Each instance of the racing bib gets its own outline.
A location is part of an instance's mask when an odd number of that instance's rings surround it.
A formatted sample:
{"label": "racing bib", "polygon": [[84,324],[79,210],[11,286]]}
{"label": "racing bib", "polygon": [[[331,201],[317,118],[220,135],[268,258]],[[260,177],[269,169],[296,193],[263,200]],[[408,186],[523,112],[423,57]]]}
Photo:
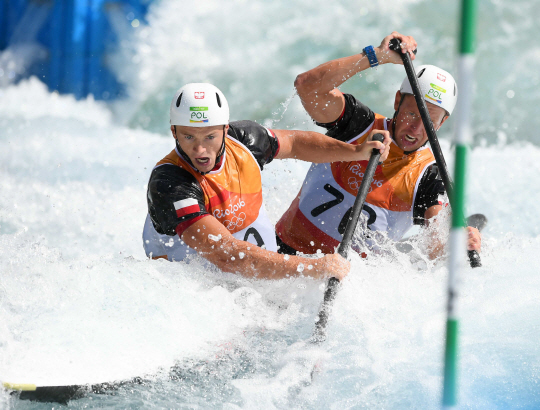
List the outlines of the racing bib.
{"label": "racing bib", "polygon": [[[353,162],[337,162],[329,164],[313,164],[307,174],[300,192],[295,200],[276,226],[277,232],[283,242],[297,250],[306,253],[314,253],[319,249],[324,253],[333,253],[343,237],[368,161],[357,161]],[[392,142],[389,156],[385,162],[377,167],[362,212],[366,219],[368,232],[368,246],[373,248],[373,243],[369,239],[369,231],[384,232],[387,237],[393,240],[400,240],[413,224],[413,208],[415,195],[423,172],[435,160],[429,148],[424,147],[411,154],[407,155]],[[348,143],[359,144],[364,142],[372,129],[386,129],[387,120],[376,113],[376,120],[362,133]]]}

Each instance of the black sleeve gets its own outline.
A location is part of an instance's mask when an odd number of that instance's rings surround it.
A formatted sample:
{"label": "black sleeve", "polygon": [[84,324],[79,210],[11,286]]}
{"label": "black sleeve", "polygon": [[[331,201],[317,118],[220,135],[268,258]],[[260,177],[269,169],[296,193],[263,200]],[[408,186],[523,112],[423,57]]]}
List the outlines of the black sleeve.
{"label": "black sleeve", "polygon": [[[178,225],[195,217],[208,213],[205,207],[203,191],[199,183],[190,173],[179,167],[171,164],[166,164],[157,167],[152,171],[148,185],[147,198],[148,208],[151,219],[155,228],[158,233],[174,236]],[[179,203],[179,201],[189,199],[183,203]]]}
{"label": "black sleeve", "polygon": [[431,164],[425,171],[420,181],[415,200],[413,212],[414,222],[415,225],[424,225],[425,221],[425,211],[432,206],[440,204],[440,199],[445,193],[444,185],[437,166],[436,164]]}
{"label": "black sleeve", "polygon": [[347,142],[363,132],[372,124],[375,119],[375,114],[371,109],[363,104],[350,94],[344,94],[345,102],[345,108],[343,114],[337,121],[330,123],[320,123],[316,122],[317,125],[327,129],[326,135],[341,141]]}
{"label": "black sleeve", "polygon": [[279,149],[279,143],[277,137],[268,129],[252,121],[245,120],[243,121],[239,121],[231,122],[229,128],[228,135],[237,140],[247,147],[253,154],[262,170],[264,165],[270,163],[274,158],[276,156]]}

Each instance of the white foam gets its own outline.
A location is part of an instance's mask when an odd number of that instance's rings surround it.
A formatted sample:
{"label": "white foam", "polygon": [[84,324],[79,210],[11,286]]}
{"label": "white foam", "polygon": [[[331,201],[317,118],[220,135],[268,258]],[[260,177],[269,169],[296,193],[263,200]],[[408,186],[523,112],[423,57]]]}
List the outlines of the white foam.
{"label": "white foam", "polygon": [[[133,98],[108,107],[90,98],[81,101],[51,93],[35,78],[0,91],[0,381],[50,384],[96,382],[158,373],[176,363],[183,363],[205,382],[198,384],[189,378],[178,382],[188,402],[208,405],[307,407],[432,408],[439,407],[446,296],[446,265],[393,252],[388,259],[352,260],[352,270],[336,299],[323,351],[328,353],[314,384],[295,390],[307,382],[293,364],[307,360],[298,346],[310,336],[324,289],[324,282],[302,279],[251,281],[211,270],[197,259],[185,265],[145,259],[140,238],[146,212],[146,184],[152,166],[174,147],[168,130],[167,108],[173,91],[186,82],[213,81],[228,95],[234,119],[254,118],[272,127],[314,129],[291,86],[296,75],[337,55],[348,55],[378,41],[405,20],[420,23],[413,33],[420,42],[417,64],[434,60],[444,68],[452,64],[453,25],[433,25],[433,15],[458,13],[455,4],[433,13],[440,5],[418,1],[344,5],[319,1],[297,1],[283,13],[285,3],[227,2],[211,1],[195,6],[169,0],[152,5],[148,28],[141,27],[133,56],[137,69],[124,74]],[[540,225],[535,205],[540,199],[534,176],[540,172],[540,150],[536,144],[512,143],[516,136],[536,142],[535,87],[524,91],[515,84],[537,84],[538,74],[524,62],[539,55],[535,49],[511,59],[506,52],[512,44],[494,35],[482,42],[476,114],[476,140],[487,139],[470,153],[467,213],[483,212],[490,219],[483,238],[483,268],[463,273],[460,332],[460,400],[466,408],[535,407],[540,401],[537,393],[539,318],[537,256],[540,251]],[[266,208],[274,223],[297,194],[308,165],[298,161],[275,161],[263,171]],[[383,67],[363,73],[341,89],[360,95],[376,110],[390,116],[394,90],[403,78],[402,66]],[[442,144],[447,161],[452,168],[451,127],[445,125]],[[534,14],[512,4],[525,29]],[[500,5],[484,12],[505,20],[504,7]],[[515,93],[510,105],[505,96],[510,86]],[[505,25],[506,37],[520,34]],[[225,390],[208,390],[214,381]],[[0,407],[9,400],[0,394]],[[485,26],[482,35],[493,34]]]}

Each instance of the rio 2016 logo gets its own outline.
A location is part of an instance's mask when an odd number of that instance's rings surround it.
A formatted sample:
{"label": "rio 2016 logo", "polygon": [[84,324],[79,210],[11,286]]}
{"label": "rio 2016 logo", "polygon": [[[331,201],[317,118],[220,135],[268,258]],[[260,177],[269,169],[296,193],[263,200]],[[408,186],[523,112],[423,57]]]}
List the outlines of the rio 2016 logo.
{"label": "rio 2016 logo", "polygon": [[235,229],[234,228],[242,226],[246,218],[246,213],[242,212],[237,215],[235,215],[229,220],[225,220],[223,223],[225,227],[231,231]]}
{"label": "rio 2016 logo", "polygon": [[348,184],[350,189],[354,191],[358,191],[361,181],[356,179],[355,177],[350,177],[348,180]]}
{"label": "rio 2016 logo", "polygon": [[350,169],[351,172],[356,175],[362,178],[364,177],[364,173],[360,171],[363,169],[358,164],[354,164]]}
{"label": "rio 2016 logo", "polygon": [[[246,204],[241,198],[237,203],[233,205],[232,203],[228,205],[228,206],[225,210],[217,209],[214,210],[213,215],[215,218],[220,219],[230,215],[235,215],[237,211],[244,207]],[[244,213],[244,217],[245,219],[245,215]]]}
{"label": "rio 2016 logo", "polygon": [[[349,188],[353,191],[358,191],[362,180],[359,180],[354,177],[349,177],[348,182]],[[368,193],[372,192],[373,189],[378,187],[379,189],[383,184],[383,180],[377,180],[373,179],[373,180],[368,191]]]}
{"label": "rio 2016 logo", "polygon": [[230,203],[225,210],[218,209],[214,209],[213,216],[218,219],[228,217],[230,218],[223,221],[224,226],[232,232],[236,227],[241,227],[246,219],[246,215],[244,212],[236,213],[242,208],[246,206],[245,202],[241,199],[235,204]]}

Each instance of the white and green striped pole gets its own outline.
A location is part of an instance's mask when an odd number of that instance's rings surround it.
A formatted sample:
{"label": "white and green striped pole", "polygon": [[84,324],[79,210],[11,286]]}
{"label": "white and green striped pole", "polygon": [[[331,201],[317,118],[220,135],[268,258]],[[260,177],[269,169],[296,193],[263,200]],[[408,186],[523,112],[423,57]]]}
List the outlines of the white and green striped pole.
{"label": "white and green striped pole", "polygon": [[451,408],[457,406],[457,358],[458,336],[458,315],[457,308],[459,292],[458,288],[460,271],[464,266],[463,254],[466,249],[467,235],[466,231],[465,206],[466,177],[468,146],[472,138],[470,114],[472,106],[472,96],[474,61],[473,51],[474,52],[476,5],[476,0],[462,0],[460,42],[460,53],[458,65],[458,74],[460,97],[455,138],[456,151],[454,184],[452,207],[452,227],[450,235],[450,246],[449,269],[447,316],[443,394],[443,408]]}

